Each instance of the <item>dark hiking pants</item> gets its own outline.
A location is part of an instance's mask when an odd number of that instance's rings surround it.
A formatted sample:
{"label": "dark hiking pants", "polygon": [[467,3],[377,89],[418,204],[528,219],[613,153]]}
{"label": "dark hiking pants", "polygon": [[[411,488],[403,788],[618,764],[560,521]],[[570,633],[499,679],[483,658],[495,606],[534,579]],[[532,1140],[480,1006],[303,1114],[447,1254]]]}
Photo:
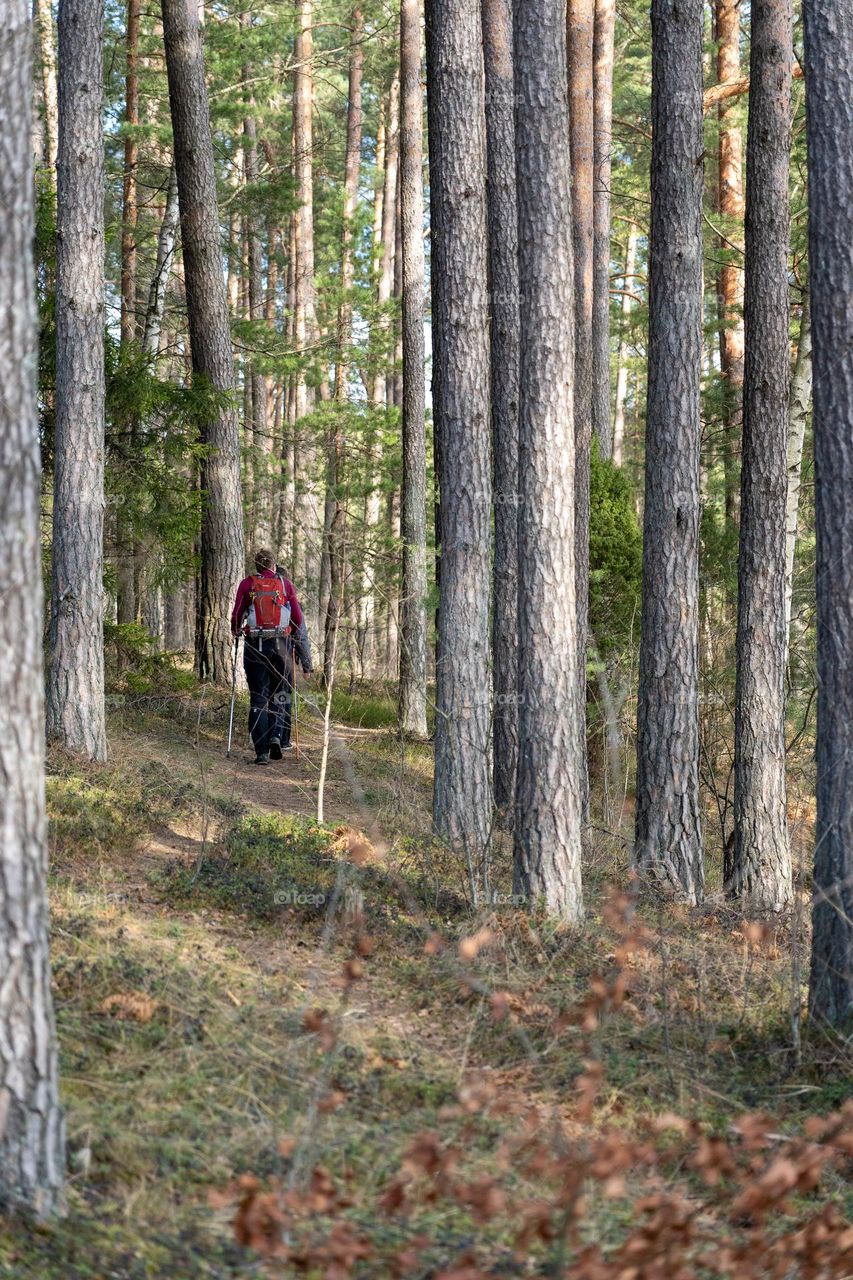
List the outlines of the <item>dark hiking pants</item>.
{"label": "dark hiking pants", "polygon": [[257,755],[269,754],[271,740],[276,737],[284,747],[289,744],[291,729],[292,675],[291,645],[288,638],[275,638],[252,640],[247,638],[244,647],[244,668],[250,694],[249,729]]}

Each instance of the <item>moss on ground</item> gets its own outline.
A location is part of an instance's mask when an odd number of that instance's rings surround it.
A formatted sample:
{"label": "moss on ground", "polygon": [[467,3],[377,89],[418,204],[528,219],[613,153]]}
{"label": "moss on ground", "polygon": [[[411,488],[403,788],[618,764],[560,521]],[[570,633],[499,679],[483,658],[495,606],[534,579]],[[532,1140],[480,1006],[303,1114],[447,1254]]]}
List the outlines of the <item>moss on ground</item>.
{"label": "moss on ground", "polygon": [[[493,1104],[472,1107],[464,1100],[485,1087],[517,1114],[534,1102],[579,1134],[573,1104],[589,1060],[600,1060],[604,1074],[590,1123],[628,1134],[644,1133],[662,1112],[675,1112],[723,1137],[742,1111],[767,1111],[782,1131],[797,1132],[809,1114],[829,1112],[850,1097],[850,1048],[804,1032],[797,1043],[807,942],[802,912],[746,931],[738,914],[716,905],[697,912],[639,904],[634,916],[645,944],[627,955],[618,1006],[587,1022],[583,1004],[597,975],[612,981],[623,935],[607,902],[606,884],[620,881],[620,843],[604,838],[590,851],[588,918],[582,931],[563,929],[505,903],[474,913],[466,902],[464,877],[442,846],[425,835],[427,818],[415,791],[408,831],[381,857],[353,860],[351,835],[303,816],[260,813],[236,801],[215,766],[199,781],[176,754],[167,729],[149,717],[137,725],[135,757],[90,771],[54,757],[51,775],[53,962],[69,1149],[69,1215],[39,1231],[15,1222],[0,1225],[0,1277],[11,1280],[230,1280],[263,1274],[256,1255],[235,1245],[230,1209],[216,1197],[240,1174],[297,1179],[319,1161],[348,1193],[345,1219],[371,1238],[376,1252],[359,1273],[370,1280],[385,1280],[392,1255],[419,1231],[428,1235],[418,1275],[447,1268],[474,1245],[494,1276],[554,1274],[556,1253],[541,1241],[522,1265],[512,1258],[513,1223],[499,1213],[482,1223],[463,1204],[425,1199],[409,1222],[376,1208],[416,1135],[439,1131],[472,1182],[495,1172],[512,1120]],[[631,1225],[631,1197],[644,1191],[637,1172],[624,1196],[591,1193],[583,1238],[616,1244]],[[136,867],[134,856],[163,822],[191,827],[207,813],[216,829],[181,857],[167,853]],[[377,734],[351,743],[357,767],[389,804],[391,754],[377,760]],[[853,1213],[851,1183],[831,1173],[817,1201]],[[704,1193],[695,1171],[673,1164],[667,1184],[695,1199]],[[513,1189],[533,1199],[543,1191],[535,1176],[510,1163],[506,1176]],[[508,849],[497,847],[494,882],[506,897],[511,887]],[[482,942],[475,954],[459,943],[474,935]],[[341,912],[328,917],[337,890]]]}

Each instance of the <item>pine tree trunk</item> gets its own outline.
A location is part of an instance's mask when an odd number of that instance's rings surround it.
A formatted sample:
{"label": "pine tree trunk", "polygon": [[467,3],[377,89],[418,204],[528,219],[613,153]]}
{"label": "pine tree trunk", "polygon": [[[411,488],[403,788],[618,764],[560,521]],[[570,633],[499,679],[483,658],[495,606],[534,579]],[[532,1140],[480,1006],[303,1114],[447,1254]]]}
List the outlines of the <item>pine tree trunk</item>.
{"label": "pine tree trunk", "polygon": [[595,0],[567,0],[567,55],[570,116],[575,317],[574,412],[575,448],[575,547],[577,623],[576,636],[578,651],[575,714],[584,765],[583,782],[583,812],[587,816],[589,800],[586,761],[586,656],[589,580],[589,500],[593,381],[594,197],[594,92],[593,69]]}
{"label": "pine tree trunk", "polygon": [[337,635],[343,603],[345,566],[346,509],[341,490],[344,479],[345,443],[343,416],[348,399],[349,351],[352,341],[354,261],[353,250],[353,219],[357,208],[362,130],[362,90],[364,55],[364,19],[360,6],[356,5],[352,10],[343,214],[341,240],[341,298],[338,310],[338,328],[335,379],[335,397],[339,408],[329,446],[327,492],[331,494],[333,504],[329,530],[329,592],[325,623],[323,671],[327,687],[332,677],[333,656],[337,651]]}
{"label": "pine tree trunk", "polygon": [[636,863],[642,875],[662,888],[695,903],[703,896],[703,871],[698,782],[698,579],[700,388],[702,345],[703,250],[701,228],[702,186],[702,56],[703,6],[701,0],[655,0],[652,9],[652,128],[649,352],[643,560],[643,601],[638,700]]}
{"label": "pine tree trunk", "polygon": [[[139,125],[138,49],[141,5],[140,0],[127,0],[126,10],[127,18],[125,76],[126,83],[123,191],[121,236],[120,321],[121,344],[125,351],[134,343],[137,333],[136,301],[137,281],[137,256],[136,233],[138,217],[137,191],[138,143],[135,131]],[[116,558],[117,622],[130,623],[137,621],[140,603],[136,591],[138,547],[131,522],[124,518],[124,511],[121,507],[116,513]],[[138,423],[134,417],[129,432],[131,453],[135,453],[138,437]]]}
{"label": "pine tree trunk", "polygon": [[[374,242],[374,258],[378,267],[376,303],[378,308],[376,365],[371,381],[370,404],[376,411],[386,408],[388,381],[390,317],[388,311],[393,289],[396,230],[396,192],[399,157],[399,76],[395,75],[388,99],[385,136],[385,161],[379,243]],[[377,578],[379,573],[380,523],[382,508],[381,444],[378,429],[374,429],[373,438],[369,447],[372,471],[365,509],[365,568],[359,610],[359,633],[363,667],[368,675],[377,675],[376,664],[378,656]]]}
{"label": "pine tree trunk", "polygon": [[[181,231],[193,373],[200,386],[206,384],[222,396],[231,395],[235,386],[227,299],[223,274],[215,174],[202,49],[196,9],[181,0],[162,0],[164,36],[179,196]],[[229,618],[233,595],[244,568],[243,523],[240,478],[240,441],[238,415],[231,403],[220,403],[211,409],[202,427],[202,442],[210,449],[201,464],[201,486],[204,496],[201,537],[201,563],[196,622],[196,667],[200,678],[219,683],[230,682],[232,649]]]}
{"label": "pine tree trunk", "polygon": [[[294,301],[295,347],[305,362],[316,342],[315,257],[314,251],[313,100],[314,93],[313,38],[314,0],[295,0],[296,26],[293,110],[294,155],[296,186]],[[304,365],[295,376],[294,475],[295,486],[294,539],[295,561],[294,566],[311,633],[316,637],[319,628],[320,574],[323,550],[324,515],[321,511],[317,491],[317,450],[302,420],[314,409],[315,393],[307,380]]]}
{"label": "pine tree trunk", "polygon": [[747,161],[745,333],[746,337],[739,567],[735,727],[734,860],[726,886],[727,893],[758,907],[779,910],[791,901],[793,889],[787,822],[785,759],[785,574],[788,422],[790,366],[788,280],[789,216],[788,188],[791,124],[792,0],[752,0],[750,90]]}
{"label": "pine tree trunk", "polygon": [[810,281],[813,315],[814,412],[817,554],[818,700],[817,762],[817,811],[810,1005],[813,1019],[849,1029],[853,1015],[853,553],[853,313],[850,302],[853,291],[853,31],[848,6],[804,0],[809,191]]}
{"label": "pine tree trunk", "polygon": [[637,225],[633,220],[630,224],[627,244],[625,274],[623,284],[621,329],[618,358],[618,365],[615,406],[612,459],[615,465],[621,466],[624,459],[625,433],[625,407],[628,389],[628,329],[632,305],[631,293],[636,269],[637,249],[639,234]]}
{"label": "pine tree trunk", "polygon": [[573,331],[574,327],[571,170],[565,62],[566,28],[561,0],[515,0],[515,62],[517,154],[521,347],[519,439],[520,476],[518,617],[529,621],[520,667],[520,743],[515,840],[516,890],[544,903],[549,911],[576,922],[583,913],[581,880],[582,754],[575,719],[577,674],[574,520]]}
{"label": "pine tree trunk", "polygon": [[136,297],[136,270],[137,262],[136,229],[138,216],[137,193],[138,142],[135,130],[139,127],[138,47],[141,6],[141,0],[127,0],[126,63],[125,73],[126,85],[122,232],[121,241],[121,339],[123,344],[133,343],[137,329],[135,309]]}
{"label": "pine tree trunk", "polygon": [[103,0],[64,0],[59,10],[59,139],[58,162],[56,409],[52,587],[47,722],[49,736],[96,761],[106,759],[103,629],[104,411],[104,175],[102,113]]}
{"label": "pine tree trunk", "polygon": [[[725,398],[723,414],[726,517],[733,522],[738,518],[737,460],[739,455],[742,420],[745,340],[743,308],[744,298],[743,272],[738,261],[727,261],[718,272],[718,299],[720,326],[720,362]],[[733,98],[721,100],[718,108],[719,128],[718,160],[719,166],[719,210],[726,222],[726,239],[720,241],[721,254],[730,254],[732,247],[740,244],[739,225],[744,216],[743,161],[743,138],[737,118],[738,102]],[[717,51],[717,74],[719,83],[735,80],[740,76],[740,24],[741,0],[716,0]]]}
{"label": "pine tree trunk", "polygon": [[402,576],[400,627],[399,720],[402,733],[425,739],[428,731],[426,708],[427,589],[426,506],[424,283],[423,96],[421,85],[421,0],[401,0],[401,70],[400,159],[403,377],[402,386],[402,436],[403,470],[401,506]]}
{"label": "pine tree trunk", "polygon": [[[30,130],[32,91],[32,26],[29,0],[12,0],[6,5],[4,38],[0,44],[0,116],[7,124],[0,178],[0,457],[0,561],[6,601],[15,603],[0,615],[0,737],[3,774],[0,941],[0,1195],[4,1210],[22,1209],[43,1217],[62,1209],[65,1156],[64,1127],[58,1093],[58,1059],[50,981],[47,882],[47,839],[44,787],[44,722],[40,516],[41,471],[36,391],[37,337],[34,260],[34,180]],[[100,47],[98,23],[92,14],[87,36],[97,51]]]}
{"label": "pine tree trunk", "polygon": [[[251,393],[251,454],[253,461],[254,519],[253,527],[256,544],[269,547],[273,540],[273,487],[272,469],[273,439],[268,420],[267,378],[257,367],[257,359],[251,356],[249,373]],[[248,312],[250,320],[260,326],[266,319],[266,300],[263,284],[263,246],[257,223],[257,215],[251,212],[247,216],[248,283]],[[251,111],[243,120],[245,186],[252,188],[258,184],[258,152],[256,119]],[[244,66],[244,80],[249,81],[252,73],[251,65]],[[250,94],[248,106],[254,108],[254,100]]]}
{"label": "pine tree trunk", "polygon": [[602,458],[611,458],[613,453],[613,429],[610,394],[610,306],[612,118],[615,18],[616,11],[615,0],[595,0],[593,76],[594,80],[594,246],[592,344],[592,427]]}
{"label": "pine tree trunk", "polygon": [[513,25],[511,0],[483,0],[482,13],[486,85],[486,120],[488,167],[488,208],[491,327],[492,426],[494,510],[493,603],[492,607],[494,799],[499,810],[510,813],[515,801],[518,760],[518,543],[519,491],[518,454],[519,382],[519,303],[515,136],[515,100],[513,70]]}
{"label": "pine tree trunk", "polygon": [[790,635],[793,589],[794,567],[798,528],[799,501],[801,488],[802,462],[806,425],[812,397],[812,349],[810,291],[807,285],[804,293],[794,374],[791,381],[788,432],[788,481],[786,523],[786,558],[785,625],[786,643],[790,648]]}
{"label": "pine tree trunk", "polygon": [[491,479],[487,275],[486,162],[482,38],[479,0],[431,0],[428,16],[427,64],[430,105],[432,280],[441,282],[433,297],[434,403],[435,429],[440,439],[441,563],[435,749],[434,822],[437,833],[465,855],[475,901],[482,881],[491,812],[490,649],[490,541]]}

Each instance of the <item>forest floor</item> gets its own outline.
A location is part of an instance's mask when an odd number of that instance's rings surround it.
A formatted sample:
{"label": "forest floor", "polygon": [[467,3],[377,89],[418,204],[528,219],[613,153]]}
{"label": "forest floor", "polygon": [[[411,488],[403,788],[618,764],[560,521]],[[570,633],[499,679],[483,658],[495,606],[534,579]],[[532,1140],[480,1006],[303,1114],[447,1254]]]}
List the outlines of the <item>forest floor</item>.
{"label": "forest floor", "polygon": [[[390,700],[357,694],[336,697],[324,826],[315,821],[322,724],[305,706],[300,755],[257,770],[241,734],[225,759],[227,705],[220,694],[123,703],[110,716],[110,764],[86,768],[54,753],[49,762],[53,962],[70,1169],[67,1217],[38,1230],[0,1222],[0,1276],[57,1280],[287,1276],[367,1277],[609,1276],[601,1259],[658,1232],[664,1271],[612,1271],[612,1275],[675,1275],[681,1250],[731,1238],[745,1250],[726,1275],[763,1275],[763,1230],[784,1241],[817,1213],[838,1226],[853,1213],[849,1163],[825,1156],[818,1185],[803,1176],[761,1204],[753,1223],[739,1199],[779,1154],[802,1171],[804,1129],[812,1145],[824,1134],[817,1123],[850,1099],[851,1046],[801,1026],[807,947],[805,897],[787,918],[748,923],[714,898],[701,909],[625,903],[624,845],[615,836],[598,833],[585,868],[588,918],[581,930],[563,929],[512,906],[509,855],[498,841],[495,874],[501,905],[475,911],[468,903],[463,872],[429,836],[430,745],[400,746]],[[758,1111],[769,1117],[752,1143],[736,1117]],[[290,1254],[271,1261],[270,1242],[285,1238]],[[835,1260],[825,1274],[836,1280],[853,1273]]]}

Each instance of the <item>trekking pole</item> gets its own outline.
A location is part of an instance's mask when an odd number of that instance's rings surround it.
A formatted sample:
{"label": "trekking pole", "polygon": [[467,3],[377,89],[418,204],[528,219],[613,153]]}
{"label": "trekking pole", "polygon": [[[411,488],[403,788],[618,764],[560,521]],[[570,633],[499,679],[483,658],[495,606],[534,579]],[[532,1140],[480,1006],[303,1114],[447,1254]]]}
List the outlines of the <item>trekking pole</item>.
{"label": "trekking pole", "polygon": [[232,666],[232,682],[228,732],[226,757],[230,759],[233,731],[234,715],[235,707],[237,658],[239,645],[239,635],[235,637],[233,661]]}
{"label": "trekking pole", "polygon": [[291,646],[292,666],[292,689],[293,711],[293,725],[295,756],[298,762],[300,757],[299,752],[298,715],[298,700],[296,680],[295,661],[295,646]]}

